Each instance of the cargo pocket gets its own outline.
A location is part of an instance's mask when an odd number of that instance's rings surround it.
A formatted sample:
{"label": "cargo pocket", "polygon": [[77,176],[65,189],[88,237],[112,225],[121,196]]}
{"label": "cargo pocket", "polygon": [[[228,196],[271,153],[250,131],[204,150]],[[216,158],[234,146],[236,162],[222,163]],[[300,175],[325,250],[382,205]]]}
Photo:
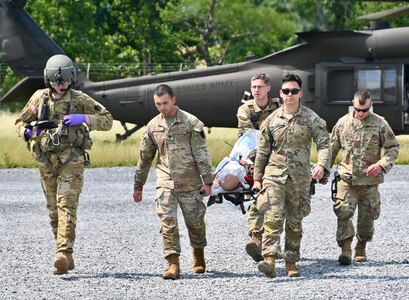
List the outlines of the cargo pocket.
{"label": "cargo pocket", "polygon": [[300,208],[301,214],[304,218],[305,217],[309,215],[311,211],[310,198],[307,196],[300,193],[299,195],[300,203]]}
{"label": "cargo pocket", "polygon": [[164,207],[162,205],[163,200],[164,196],[164,190],[162,189],[157,189],[155,198],[156,208],[157,215],[161,218],[165,213]]}
{"label": "cargo pocket", "polygon": [[200,194],[200,190],[198,191],[194,191],[192,197],[193,195],[193,198],[197,201],[195,202],[202,203],[203,203],[204,198],[203,195]]}
{"label": "cargo pocket", "polygon": [[379,218],[380,214],[380,195],[378,192],[378,197],[372,201],[370,201],[370,211],[372,216],[374,220],[377,220]]}
{"label": "cargo pocket", "polygon": [[163,194],[164,194],[164,190],[160,188],[156,190],[155,201],[157,202],[161,202],[159,201]]}
{"label": "cargo pocket", "polygon": [[256,205],[256,206],[259,211],[259,212],[264,213],[268,210],[269,204],[269,198],[267,190],[267,189],[265,186],[260,192],[257,198]]}
{"label": "cargo pocket", "polygon": [[31,141],[30,146],[30,151],[32,155],[32,156],[36,161],[40,161],[41,162],[45,160],[47,160],[46,154],[41,150],[39,143],[38,143],[35,141]]}
{"label": "cargo pocket", "polygon": [[333,210],[336,216],[338,217],[342,215],[348,215],[349,207],[349,203],[347,198],[346,200],[347,193],[347,189],[338,189],[336,196],[336,200],[334,204],[333,205]]}

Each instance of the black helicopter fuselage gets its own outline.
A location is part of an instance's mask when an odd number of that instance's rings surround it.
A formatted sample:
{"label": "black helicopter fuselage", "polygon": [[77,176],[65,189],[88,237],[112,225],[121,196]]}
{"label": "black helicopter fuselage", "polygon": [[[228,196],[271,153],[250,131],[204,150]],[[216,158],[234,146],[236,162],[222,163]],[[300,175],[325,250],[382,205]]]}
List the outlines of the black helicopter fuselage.
{"label": "black helicopter fuselage", "polygon": [[[89,81],[80,69],[76,87],[93,97],[110,110],[114,118],[122,122],[136,124],[138,128],[146,124],[157,112],[152,99],[153,91],[158,84],[167,83],[174,89],[178,107],[195,115],[209,127],[237,127],[236,111],[242,102],[243,93],[250,89],[250,79],[255,73],[263,72],[270,75],[272,84],[271,97],[278,97],[282,76],[288,73],[296,73],[303,79],[303,103],[311,108],[327,121],[330,130],[339,118],[351,109],[351,100],[357,88],[367,88],[373,93],[373,111],[385,117],[397,134],[409,132],[407,121],[408,99],[407,90],[409,79],[409,38],[409,27],[376,30],[339,32],[309,32],[297,34],[305,42],[262,58],[240,63],[153,75],[96,82]],[[15,101],[26,101],[36,89],[44,87],[42,72],[46,61],[51,55],[64,53],[20,6],[13,7],[1,0],[0,11],[0,36],[2,49],[0,58],[11,66],[15,73],[28,76],[2,98],[2,102]]]}

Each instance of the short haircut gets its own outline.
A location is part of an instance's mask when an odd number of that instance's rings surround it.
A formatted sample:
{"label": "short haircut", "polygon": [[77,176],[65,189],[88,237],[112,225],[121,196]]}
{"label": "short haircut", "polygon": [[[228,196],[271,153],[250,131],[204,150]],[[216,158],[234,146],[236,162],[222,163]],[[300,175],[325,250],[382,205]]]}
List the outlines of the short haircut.
{"label": "short haircut", "polygon": [[364,105],[367,101],[368,100],[372,101],[371,100],[371,93],[367,90],[357,90],[354,95],[354,99],[357,99],[360,105]]}
{"label": "short haircut", "polygon": [[160,84],[162,85],[157,86],[154,91],[154,95],[155,95],[159,97],[164,96],[162,95],[168,94],[172,99],[173,97],[173,91],[170,86],[169,86],[165,84]]}
{"label": "short haircut", "polygon": [[255,74],[251,79],[251,82],[255,80],[263,80],[264,84],[268,85],[269,86],[271,85],[270,80],[270,78],[268,74],[264,73],[259,73]]}
{"label": "short haircut", "polygon": [[300,88],[302,87],[302,81],[300,77],[297,74],[289,73],[282,78],[282,84],[286,83],[287,82],[293,82],[291,81],[297,82]]}

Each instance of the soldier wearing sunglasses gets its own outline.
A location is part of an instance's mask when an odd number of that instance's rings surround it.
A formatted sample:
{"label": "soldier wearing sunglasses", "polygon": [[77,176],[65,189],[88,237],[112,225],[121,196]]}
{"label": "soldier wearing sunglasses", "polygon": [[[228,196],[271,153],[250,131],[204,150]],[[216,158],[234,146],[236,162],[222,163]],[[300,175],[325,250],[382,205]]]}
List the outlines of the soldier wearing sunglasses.
{"label": "soldier wearing sunglasses", "polygon": [[[281,256],[280,235],[285,227],[285,245],[283,254],[288,277],[298,277],[300,273],[296,264],[300,259],[300,247],[302,236],[302,219],[310,213],[310,196],[309,192],[311,177],[318,181],[329,174],[331,156],[329,146],[329,134],[326,127],[326,122],[310,109],[302,105],[300,101],[303,93],[301,89],[302,83],[301,78],[295,74],[288,74],[282,78],[282,86],[280,94],[284,104],[272,113],[264,122],[261,129],[254,169],[254,187],[261,190],[257,200],[257,208],[264,213],[262,254],[265,260],[258,263],[258,269],[268,277],[276,277],[275,260]],[[316,143],[318,154],[318,160],[315,168],[311,172],[310,159],[311,144],[312,140]]]}
{"label": "soldier wearing sunglasses", "polygon": [[[351,246],[355,231],[352,221],[356,207],[358,207],[357,226],[356,236],[357,240],[354,257],[355,262],[363,262],[367,260],[366,251],[366,243],[372,240],[374,232],[374,220],[378,219],[380,212],[380,198],[377,186],[384,181],[384,174],[390,170],[398,157],[399,145],[391,128],[383,117],[371,112],[372,103],[370,91],[364,90],[357,90],[352,101],[354,110],[341,118],[334,127],[331,134],[332,165],[335,161],[338,153],[342,149],[342,156],[338,171],[341,177],[337,183],[337,192],[333,208],[337,219],[336,240],[342,251],[337,261],[342,265],[351,265],[352,255]],[[381,156],[382,147],[385,153]]]}

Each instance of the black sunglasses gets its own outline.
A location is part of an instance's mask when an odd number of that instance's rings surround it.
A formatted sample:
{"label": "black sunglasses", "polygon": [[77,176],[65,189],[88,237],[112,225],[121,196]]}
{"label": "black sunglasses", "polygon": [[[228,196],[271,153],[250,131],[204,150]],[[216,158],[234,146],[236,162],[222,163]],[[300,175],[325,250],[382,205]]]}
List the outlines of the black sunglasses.
{"label": "black sunglasses", "polygon": [[291,89],[285,88],[286,89],[281,89],[282,92],[286,95],[287,95],[291,92],[292,95],[295,95],[299,93],[300,91],[300,89],[295,88]]}
{"label": "black sunglasses", "polygon": [[368,112],[369,111],[371,107],[365,108],[366,109],[361,109],[354,107],[354,110],[358,112]]}

